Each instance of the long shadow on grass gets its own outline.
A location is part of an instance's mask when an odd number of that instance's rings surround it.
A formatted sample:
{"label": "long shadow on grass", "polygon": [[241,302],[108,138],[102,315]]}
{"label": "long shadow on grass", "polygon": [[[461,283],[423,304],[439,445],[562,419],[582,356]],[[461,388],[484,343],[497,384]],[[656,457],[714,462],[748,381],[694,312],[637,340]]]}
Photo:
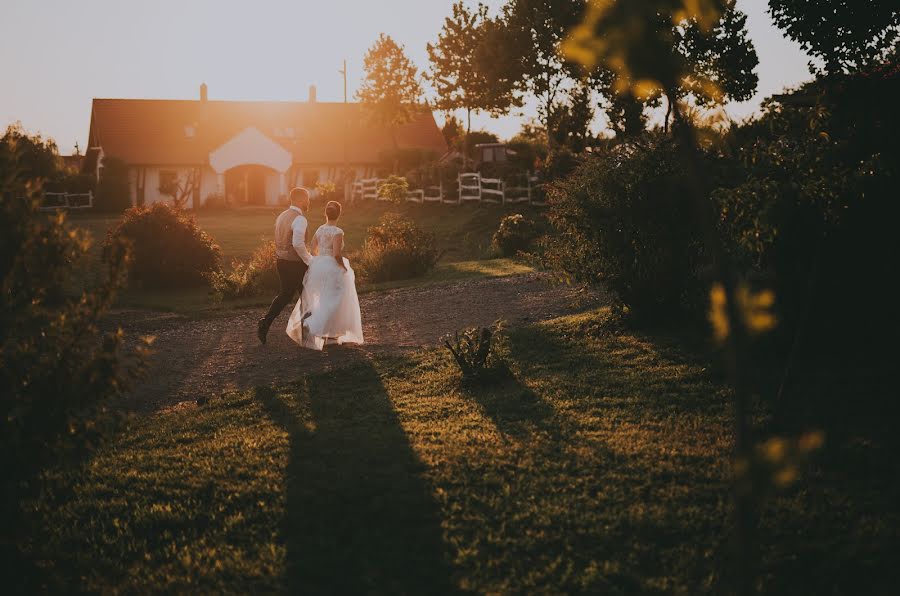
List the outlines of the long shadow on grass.
{"label": "long shadow on grass", "polygon": [[272,418],[290,434],[291,452],[287,473],[287,512],[284,530],[288,547],[288,587],[292,593],[375,593],[398,594],[454,592],[442,536],[439,509],[426,482],[420,477],[424,467],[413,451],[376,371],[368,364],[359,364],[334,374],[314,376],[287,393],[277,395],[270,389],[256,389],[256,397],[264,404]]}
{"label": "long shadow on grass", "polygon": [[483,382],[464,386],[463,393],[477,402],[483,412],[503,435],[521,439],[532,433],[539,433],[552,442],[561,441],[564,437],[564,424],[556,415],[554,407],[521,382],[512,371],[504,369]]}
{"label": "long shadow on grass", "polygon": [[[521,412],[537,417],[537,426],[562,427],[532,448],[541,452],[546,475],[556,466],[562,468],[559,485],[572,481],[574,496],[582,489],[599,497],[594,507],[587,501],[574,501],[571,507],[593,521],[593,527],[580,526],[570,548],[577,566],[591,560],[626,561],[615,575],[604,573],[606,581],[625,593],[657,591],[646,580],[674,577],[680,585],[698,593],[712,571],[703,551],[719,547],[724,520],[718,505],[726,488],[711,465],[715,462],[715,453],[705,456],[674,453],[662,457],[655,449],[642,449],[639,445],[660,440],[655,424],[675,416],[707,413],[711,424],[720,424],[722,408],[702,370],[674,351],[646,342],[608,335],[599,343],[576,325],[529,326],[512,331],[510,345],[519,378],[532,380],[536,396],[519,407]],[[702,508],[705,514],[696,518],[691,512]],[[614,430],[620,424],[625,427],[621,434]],[[575,452],[567,451],[570,445],[581,448]],[[653,514],[635,513],[647,509]]]}

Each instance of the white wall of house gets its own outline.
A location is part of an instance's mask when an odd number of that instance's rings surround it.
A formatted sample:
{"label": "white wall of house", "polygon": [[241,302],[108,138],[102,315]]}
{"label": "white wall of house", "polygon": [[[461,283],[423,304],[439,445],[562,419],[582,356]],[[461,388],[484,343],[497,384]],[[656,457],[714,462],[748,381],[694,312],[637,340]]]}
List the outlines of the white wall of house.
{"label": "white wall of house", "polygon": [[217,176],[216,172],[209,166],[206,166],[201,169],[200,192],[200,198],[201,204],[205,204],[208,197],[215,195],[219,192]]}
{"label": "white wall of house", "polygon": [[[181,180],[185,180],[190,175],[192,168],[183,166],[131,166],[129,170],[129,188],[131,201],[133,205],[137,204],[140,177],[143,177],[144,191],[144,205],[151,205],[157,202],[171,202],[173,197],[161,193],[159,189],[162,172],[167,171],[175,172]],[[213,171],[211,189],[215,190],[215,175]],[[203,186],[201,186],[201,201],[205,198],[203,191]],[[207,178],[204,174],[201,178],[201,183]],[[190,198],[187,203],[190,204]]]}
{"label": "white wall of house", "polygon": [[[191,168],[183,166],[131,166],[129,170],[129,192],[132,205],[136,205],[138,196],[138,177],[142,174],[144,178],[144,205],[150,205],[157,202],[171,202],[172,198],[159,192],[161,171],[175,171],[183,179],[190,174]],[[288,193],[291,187],[303,185],[303,171],[316,170],[318,174],[318,182],[338,182],[343,168],[341,164],[298,164],[293,167],[290,175],[286,181]],[[207,199],[219,191],[219,182],[217,174],[208,164],[200,169],[200,199],[201,205],[205,204]],[[267,205],[279,205],[282,199],[280,173],[273,171],[268,171],[265,176],[265,193]],[[349,167],[353,172],[356,179],[369,178],[375,176],[375,166],[360,164],[353,164]]]}
{"label": "white wall of house", "polygon": [[278,205],[281,192],[281,173],[270,171],[266,173],[265,180],[265,191],[266,203],[269,205]]}
{"label": "white wall of house", "polygon": [[162,168],[156,167],[147,167],[144,182],[144,204],[149,206],[157,202],[171,200],[168,196],[164,196],[159,192],[160,174]]}

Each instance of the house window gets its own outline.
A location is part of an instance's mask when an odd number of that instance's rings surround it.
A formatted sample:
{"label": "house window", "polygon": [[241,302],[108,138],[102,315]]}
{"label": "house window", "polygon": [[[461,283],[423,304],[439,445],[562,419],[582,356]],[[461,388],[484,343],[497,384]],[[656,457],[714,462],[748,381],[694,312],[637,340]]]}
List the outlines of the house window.
{"label": "house window", "polygon": [[502,162],[506,161],[506,148],[502,146],[498,147],[494,146],[495,147],[482,147],[482,162]]}
{"label": "house window", "polygon": [[174,195],[178,184],[178,173],[173,170],[161,170],[159,176],[159,193],[166,195]]}

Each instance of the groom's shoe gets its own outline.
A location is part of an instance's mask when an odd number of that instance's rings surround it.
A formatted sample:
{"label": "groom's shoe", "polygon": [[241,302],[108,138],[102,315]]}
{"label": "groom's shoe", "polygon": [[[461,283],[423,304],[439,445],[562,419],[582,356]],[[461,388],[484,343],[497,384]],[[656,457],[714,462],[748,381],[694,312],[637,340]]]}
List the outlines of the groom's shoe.
{"label": "groom's shoe", "polygon": [[266,344],[268,330],[269,326],[264,318],[258,320],[257,329],[257,336],[259,340],[262,344]]}
{"label": "groom's shoe", "polygon": [[309,329],[307,323],[307,319],[311,316],[312,312],[306,312],[301,319],[301,342],[305,343],[308,338],[309,340]]}

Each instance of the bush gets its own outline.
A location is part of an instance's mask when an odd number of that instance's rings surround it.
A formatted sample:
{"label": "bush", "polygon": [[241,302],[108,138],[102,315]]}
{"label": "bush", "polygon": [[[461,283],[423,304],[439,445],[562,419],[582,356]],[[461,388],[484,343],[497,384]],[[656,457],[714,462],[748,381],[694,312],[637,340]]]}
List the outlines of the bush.
{"label": "bush", "polygon": [[130,189],[128,178],[128,166],[124,161],[111,157],[103,158],[101,173],[94,204],[94,208],[98,211],[120,213],[131,207]]}
{"label": "bush", "polygon": [[550,185],[550,221],[559,233],[545,241],[547,264],[578,280],[592,283],[603,282],[638,316],[654,317],[688,311],[698,313],[705,303],[705,293],[699,275],[703,260],[700,238],[687,186],[674,142],[664,139],[650,140],[645,145],[624,145],[600,151],[580,164],[569,178]]}
{"label": "bush", "polygon": [[563,146],[555,149],[549,154],[543,165],[541,173],[544,179],[551,181],[563,179],[568,176],[574,171],[578,164],[579,159],[571,150]]}
{"label": "bush", "polygon": [[202,209],[210,211],[223,211],[232,208],[233,206],[223,194],[216,193],[212,193],[206,197],[206,198],[202,205]]}
{"label": "bush", "polygon": [[110,234],[110,240],[124,239],[132,245],[133,257],[130,269],[130,279],[145,288],[161,288],[182,287],[204,283],[211,273],[220,270],[220,249],[209,235],[198,227],[194,218],[176,207],[163,203],[156,203],[149,207],[135,207],[128,210],[119,224]]}
{"label": "bush", "polygon": [[[324,204],[336,198],[338,189],[336,183],[332,181],[320,181],[316,183],[315,189],[317,192],[317,198]],[[343,188],[341,190],[343,193]]]}
{"label": "bush", "polygon": [[366,243],[356,260],[357,268],[362,276],[369,282],[378,282],[400,280],[421,276],[432,270],[440,256],[435,246],[435,238],[433,233],[426,232],[417,227],[414,221],[399,214],[388,212],[383,215],[376,226],[369,228]]}
{"label": "bush", "polygon": [[527,219],[522,214],[515,214],[504,217],[501,221],[498,229],[492,237],[492,246],[506,257],[513,256],[527,249],[537,234],[536,227],[532,221]]}
{"label": "bush", "polygon": [[[897,187],[900,176],[900,156],[895,138],[900,122],[895,107],[900,99],[900,61],[896,55],[893,62],[861,74],[828,77],[805,85],[791,97],[767,104],[762,117],[733,131],[739,167],[730,185],[719,189],[713,194],[721,213],[721,226],[735,259],[744,270],[767,279],[778,297],[780,328],[790,330],[793,322],[807,318],[827,320],[830,327],[844,322],[850,329],[880,328],[877,319],[893,308],[893,294],[882,291],[887,281],[896,277],[896,223],[900,215]],[[835,313],[855,313],[846,317],[837,317]]]}
{"label": "bush", "polygon": [[255,250],[249,261],[245,262],[235,260],[230,271],[216,271],[209,275],[210,284],[215,294],[222,298],[235,298],[264,295],[277,291],[279,287],[279,280],[276,268],[276,249],[274,241],[268,241]]}
{"label": "bush", "polygon": [[463,381],[468,383],[485,381],[507,370],[505,361],[506,345],[505,337],[502,333],[502,324],[500,320],[490,327],[471,327],[445,336],[444,343],[462,373]]}
{"label": "bush", "polygon": [[5,156],[6,162],[3,166],[8,169],[14,167],[19,180],[40,180],[43,184],[56,181],[60,176],[62,172],[57,144],[52,139],[44,138],[38,134],[28,134],[19,122],[8,126],[0,140],[0,151]]}
{"label": "bush", "polygon": [[[64,457],[83,453],[101,438],[102,405],[121,394],[139,369],[140,355],[124,349],[122,331],[101,334],[98,322],[112,302],[123,277],[128,254],[121,242],[112,242],[106,249],[104,274],[93,287],[84,287],[81,279],[75,279],[78,264],[94,259],[87,235],[67,225],[64,213],[48,216],[39,211],[39,181],[24,178],[15,167],[15,155],[0,146],[0,375],[0,464],[3,495],[0,505],[0,575],[12,574],[16,583],[3,582],[13,593],[40,591],[23,585],[27,562],[16,543],[30,533],[21,503],[36,490],[46,487],[36,480],[41,470],[51,462],[59,464]],[[70,288],[78,286],[85,291],[74,293]]]}
{"label": "bush", "polygon": [[378,182],[377,193],[379,199],[386,200],[394,204],[400,204],[406,200],[409,188],[406,178],[395,175],[391,175],[386,179]]}

